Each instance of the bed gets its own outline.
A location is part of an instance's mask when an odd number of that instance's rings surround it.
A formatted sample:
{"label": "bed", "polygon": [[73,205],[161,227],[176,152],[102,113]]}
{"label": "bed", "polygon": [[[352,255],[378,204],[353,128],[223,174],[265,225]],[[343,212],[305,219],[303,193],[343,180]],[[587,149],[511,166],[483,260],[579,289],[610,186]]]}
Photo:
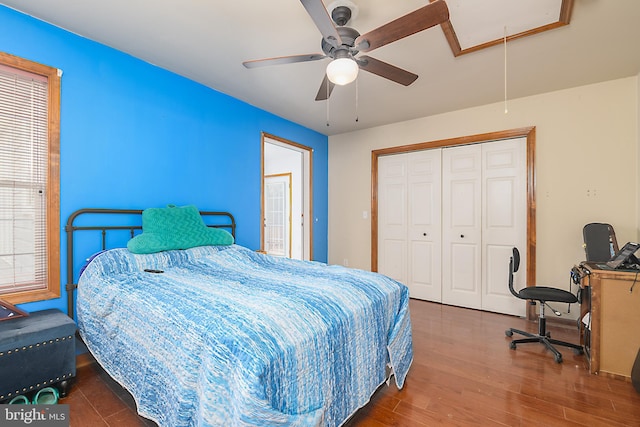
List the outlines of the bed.
{"label": "bed", "polygon": [[[86,217],[99,214],[139,216],[143,211],[82,210],[73,214],[67,223],[68,251],[68,288],[72,290],[76,257],[73,234],[83,230],[99,230],[103,246],[83,267],[77,285],[77,319],[80,336],[92,354],[105,371],[133,395],[139,413],[163,426],[340,426],[368,402],[378,387],[393,380],[398,388],[402,388],[413,358],[408,288],[396,281],[376,273],[313,262],[274,257],[259,253],[237,244],[207,245],[138,255],[123,247],[108,249],[105,240],[106,231],[128,229],[132,237],[140,225],[95,226],[74,224],[80,214]],[[222,212],[203,212],[202,217],[224,218],[229,224],[216,223],[212,227],[235,229],[235,222],[230,214]],[[70,298],[70,313],[75,312]]]}

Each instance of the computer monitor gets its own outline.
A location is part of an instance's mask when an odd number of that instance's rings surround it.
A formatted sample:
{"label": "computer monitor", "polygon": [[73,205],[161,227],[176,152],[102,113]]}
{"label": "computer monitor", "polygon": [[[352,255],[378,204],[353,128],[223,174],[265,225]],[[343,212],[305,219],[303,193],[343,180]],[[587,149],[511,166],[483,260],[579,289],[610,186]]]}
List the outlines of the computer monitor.
{"label": "computer monitor", "polygon": [[639,243],[628,242],[624,246],[618,253],[611,258],[611,260],[606,263],[608,267],[615,269],[623,269],[630,265],[640,265],[640,260],[637,259],[634,254],[640,247]]}

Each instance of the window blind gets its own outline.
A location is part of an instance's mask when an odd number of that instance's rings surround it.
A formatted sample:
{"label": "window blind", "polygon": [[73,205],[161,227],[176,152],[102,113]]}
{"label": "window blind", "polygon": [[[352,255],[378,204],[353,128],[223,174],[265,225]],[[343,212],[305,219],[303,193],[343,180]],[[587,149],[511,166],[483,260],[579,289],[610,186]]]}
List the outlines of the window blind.
{"label": "window blind", "polygon": [[0,64],[0,295],[22,291],[47,289],[47,218],[48,136],[48,82],[46,77]]}

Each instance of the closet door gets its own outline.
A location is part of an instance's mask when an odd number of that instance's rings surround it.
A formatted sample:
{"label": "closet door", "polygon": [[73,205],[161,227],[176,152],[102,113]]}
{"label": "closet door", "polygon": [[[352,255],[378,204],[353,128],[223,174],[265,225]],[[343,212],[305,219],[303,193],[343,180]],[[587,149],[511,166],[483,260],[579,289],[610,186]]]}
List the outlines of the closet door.
{"label": "closet door", "polygon": [[478,309],[481,308],[482,281],[481,214],[482,201],[481,192],[481,144],[463,146],[442,149],[442,303]]}
{"label": "closet door", "polygon": [[441,191],[441,149],[434,149],[379,157],[378,162],[378,271],[400,281],[408,286],[412,298],[441,302],[441,211],[440,207]]}
{"label": "closet door", "polygon": [[[378,271],[404,283],[410,288],[410,297],[453,305],[522,316],[525,312],[525,305],[509,293],[507,283],[508,262],[514,245],[521,250],[521,271],[526,272],[527,191],[526,186],[526,138],[508,140],[383,156],[378,158]],[[518,274],[516,288],[522,288],[527,274]]]}
{"label": "closet door", "polygon": [[[512,296],[507,287],[506,274],[513,246],[519,247],[521,255],[520,272],[527,272],[526,257],[527,202],[526,197],[526,138],[520,138],[483,144],[482,149],[483,176],[482,205],[482,252],[483,264],[482,287],[482,310],[525,316],[526,305]],[[525,285],[526,274],[517,274],[515,286],[518,290]]]}
{"label": "closet door", "polygon": [[386,275],[407,285],[407,180],[407,154],[399,154],[397,155],[381,156],[378,160],[378,272]]}
{"label": "closet door", "polygon": [[408,233],[407,237],[408,247],[408,283],[411,297],[437,302],[442,302],[441,280],[441,149],[436,149],[411,152],[408,157]]}

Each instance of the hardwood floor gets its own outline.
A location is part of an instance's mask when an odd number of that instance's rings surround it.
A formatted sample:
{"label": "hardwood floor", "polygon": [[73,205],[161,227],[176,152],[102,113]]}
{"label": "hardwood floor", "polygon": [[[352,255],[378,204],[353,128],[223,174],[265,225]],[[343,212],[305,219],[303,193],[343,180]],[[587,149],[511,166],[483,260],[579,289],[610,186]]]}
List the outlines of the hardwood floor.
{"label": "hardwood floor", "polygon": [[[412,300],[410,305],[413,330],[414,361],[403,389],[398,391],[392,380],[391,386],[383,385],[373,396],[371,402],[346,423],[346,427],[435,426],[640,426],[640,396],[629,382],[588,373],[584,356],[575,355],[572,350],[561,348],[564,360],[562,364],[555,363],[552,355],[539,344],[525,344],[512,351],[504,331],[510,327],[537,332],[537,324],[514,317]],[[95,364],[89,364],[78,368],[77,380],[68,396],[59,402],[70,404],[71,426],[152,426],[156,424],[135,415],[135,404],[130,395],[111,379]],[[577,328],[553,323],[549,321],[547,325],[554,338],[578,342]],[[630,332],[637,333],[631,326]]]}

